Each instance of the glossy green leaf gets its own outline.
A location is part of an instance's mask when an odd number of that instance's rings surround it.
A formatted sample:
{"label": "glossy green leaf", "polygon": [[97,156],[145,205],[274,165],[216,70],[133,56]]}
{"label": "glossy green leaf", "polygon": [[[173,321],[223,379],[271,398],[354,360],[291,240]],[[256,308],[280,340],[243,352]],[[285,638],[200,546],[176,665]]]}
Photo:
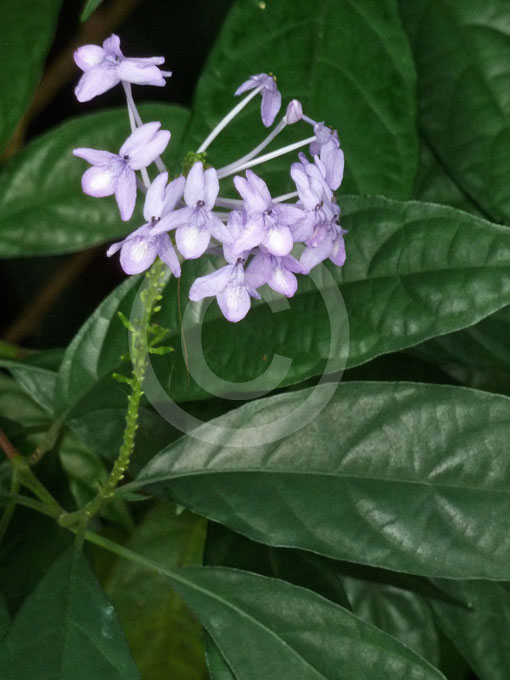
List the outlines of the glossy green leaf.
{"label": "glossy green leaf", "polygon": [[442,674],[398,641],[374,627],[363,622],[349,612],[310,591],[281,581],[234,570],[212,567],[182,570],[179,579],[170,577],[175,588],[195,612],[229,664],[238,680],[265,680],[278,677],[316,680],[344,678],[351,680],[363,680],[369,676],[371,680],[422,679],[444,678]]}
{"label": "glossy green leaf", "polygon": [[410,36],[418,73],[420,126],[426,139],[457,182],[489,214],[497,221],[510,218],[510,192],[508,188],[508,177],[510,172],[510,102],[508,95],[510,84],[510,7],[506,0],[464,0],[460,3],[446,0],[401,0],[400,5],[403,19]]}
{"label": "glossy green leaf", "polygon": [[438,636],[431,610],[426,601],[417,594],[390,586],[385,586],[351,578],[344,578],[344,584],[354,613],[364,620],[391,634],[437,667],[440,659]]}
{"label": "glossy green leaf", "polygon": [[470,602],[473,611],[466,611],[444,603],[434,602],[432,606],[439,625],[453,642],[461,653],[470,663],[480,680],[506,680],[510,666],[510,652],[507,642],[510,635],[510,591],[507,584],[479,581],[441,581],[440,586],[453,596]]}
{"label": "glossy green leaf", "polygon": [[37,404],[21,386],[16,383],[14,379],[0,372],[0,412],[3,417],[8,418],[25,426],[30,428],[43,430],[51,424],[51,419],[48,413]]}
{"label": "glossy green leaf", "polygon": [[210,636],[205,632],[204,636],[205,640],[206,661],[210,676],[210,680],[236,680],[236,678],[219,650]]}
{"label": "glossy green leaf", "polygon": [[[0,256],[6,257],[55,254],[71,252],[109,241],[124,235],[139,225],[140,210],[127,225],[120,220],[117,206],[113,197],[98,199],[86,195],[82,192],[80,178],[89,165],[71,154],[76,147],[91,147],[116,152],[129,133],[129,124],[126,110],[121,108],[97,113],[84,115],[64,123],[35,139],[6,165],[0,176]],[[158,120],[172,132],[172,139],[164,158],[171,164],[180,164],[179,151],[180,138],[188,117],[188,111],[180,107],[162,104],[142,104],[140,110],[143,120]]]}
{"label": "glossy green leaf", "polygon": [[510,334],[510,308],[506,307],[471,327],[458,332],[433,339],[419,346],[414,350],[417,354],[438,365],[447,373],[463,384],[482,389],[510,394],[510,352],[508,341]]}
{"label": "glossy green leaf", "polygon": [[290,549],[276,548],[251,541],[246,537],[234,532],[219,524],[210,521],[208,525],[207,540],[204,555],[204,565],[221,566],[254,572],[261,575],[275,577],[301,587],[305,587],[347,609],[351,609],[339,572],[340,563],[308,552]]}
{"label": "glossy green leaf", "polygon": [[[300,100],[307,115],[318,121],[324,120],[338,130],[346,156],[345,190],[355,193],[378,193],[397,198],[410,198],[417,162],[415,72],[407,40],[402,28],[396,2],[392,0],[367,0],[363,4],[333,0],[238,0],[231,9],[199,83],[194,101],[192,121],[185,138],[185,148],[196,149],[210,131],[237,101],[233,95],[238,86],[251,75],[263,72],[275,73],[284,98],[284,108],[292,97]],[[210,161],[217,167],[231,162],[254,147],[266,135],[260,119],[260,108],[258,100],[223,132],[221,139],[210,146]],[[269,177],[272,190],[284,189],[291,160],[287,155],[282,161],[272,161],[262,176]],[[289,131],[294,140],[310,137],[310,128],[301,122]]]}
{"label": "glossy green leaf", "polygon": [[22,360],[0,359],[0,366],[7,368],[16,380],[31,397],[35,401],[45,410],[51,413],[54,409],[56,380],[58,368],[62,359],[63,352],[59,350],[49,350],[45,352],[30,354]]}
{"label": "glossy green leaf", "polygon": [[53,565],[34,591],[25,602],[0,646],[0,667],[8,668],[12,676],[20,680],[86,680],[96,677],[105,680],[135,680],[139,678],[114,610],[101,589],[85,560],[79,555],[73,559],[73,551],[68,551]]}
{"label": "glossy green leaf", "polygon": [[510,579],[510,541],[505,520],[510,509],[510,465],[506,454],[509,435],[510,399],[462,388],[400,383],[353,383],[340,384],[333,398],[330,384],[253,401],[208,424],[162,451],[141,471],[133,487],[145,487],[262,542],[278,546],[298,547],[340,559],[432,577]]}
{"label": "glossy green leaf", "polygon": [[39,0],[35,4],[30,0],[16,0],[16,2],[3,2],[2,7],[0,33],[0,40],[2,47],[2,68],[0,72],[0,89],[4,94],[0,101],[0,151],[3,151],[14,131],[16,126],[26,110],[41,77],[46,57],[52,41],[62,0]]}
{"label": "glossy green leaf", "polygon": [[[179,596],[169,588],[167,580],[161,575],[148,571],[136,563],[121,559],[115,566],[108,579],[106,590],[113,603],[135,659],[143,678],[177,678],[181,680],[203,680],[205,673],[201,628]],[[169,569],[177,567],[200,564],[205,534],[205,521],[187,512],[178,515],[175,506],[168,503],[160,503],[147,514],[130,538],[129,547]]]}

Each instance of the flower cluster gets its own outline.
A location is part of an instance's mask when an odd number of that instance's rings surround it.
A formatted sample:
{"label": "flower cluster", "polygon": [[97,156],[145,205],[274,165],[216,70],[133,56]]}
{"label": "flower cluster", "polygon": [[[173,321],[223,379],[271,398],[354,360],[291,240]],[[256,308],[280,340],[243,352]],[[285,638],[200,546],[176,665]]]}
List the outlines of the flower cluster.
{"label": "flower cluster", "polygon": [[[144,214],[145,223],[107,251],[108,257],[120,250],[121,266],[127,274],[136,274],[147,270],[159,255],[176,277],[181,276],[180,260],[175,247],[183,259],[195,259],[207,252],[221,253],[226,264],[214,272],[196,279],[188,293],[194,302],[214,295],[227,320],[237,322],[247,315],[252,297],[261,298],[257,290],[265,284],[285,296],[292,297],[297,288],[296,274],[306,274],[327,258],[340,267],[345,262],[344,231],[339,224],[340,209],[334,195],[343,178],[344,159],[336,131],[306,116],[297,100],[291,101],[284,115],[267,137],[251,151],[228,165],[218,169],[204,163],[206,149],[225,127],[257,94],[261,94],[261,119],[266,128],[272,126],[280,110],[281,96],[273,76],[266,74],[253,75],[236,90],[236,96],[249,92],[214,129],[194,154],[195,161],[187,173],[170,180],[160,156],[171,139],[170,131],[162,130],[159,122],[143,123],[132,96],[131,84],[163,85],[171,73],[158,69],[164,60],[160,57],[144,59],[125,58],[121,52],[119,38],[113,34],[102,46],[86,45],[76,50],[75,61],[84,72],[76,88],[76,97],[85,102],[121,82],[125,90],[132,133],[116,153],[86,148],[75,149],[73,153],[92,165],[82,177],[83,192],[96,197],[115,195],[122,220],[130,219],[134,210],[138,189],[145,193]],[[301,152],[289,169],[296,191],[273,198],[264,180],[249,168],[308,145],[311,159]],[[285,127],[301,121],[313,128],[313,134],[301,141],[262,155],[263,151]],[[241,198],[232,199],[220,197],[220,181],[233,175],[234,185]],[[153,162],[159,171],[151,182],[147,169]]]}

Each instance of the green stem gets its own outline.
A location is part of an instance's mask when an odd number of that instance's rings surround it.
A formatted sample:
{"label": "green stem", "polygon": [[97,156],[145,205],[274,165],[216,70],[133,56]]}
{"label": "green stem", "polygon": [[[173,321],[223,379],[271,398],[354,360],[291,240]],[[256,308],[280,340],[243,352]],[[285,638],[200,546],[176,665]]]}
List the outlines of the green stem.
{"label": "green stem", "polygon": [[[5,508],[0,521],[0,543],[2,542],[10,523],[16,506],[16,501],[11,497],[11,498]],[[10,491],[12,496],[17,494],[20,488],[20,484],[16,468],[12,470],[11,486]]]}
{"label": "green stem", "polygon": [[143,382],[147,366],[149,347],[147,335],[153,309],[157,301],[161,299],[163,290],[170,274],[168,267],[158,258],[147,273],[141,290],[133,307],[130,322],[130,352],[132,364],[132,376],[128,381],[131,386],[131,393],[128,398],[128,405],[123,440],[118,457],[114,464],[109,477],[98,493],[88,504],[78,511],[62,515],[59,520],[62,525],[69,527],[85,522],[85,527],[92,517],[99,512],[103,505],[113,497],[116,487],[123,478],[128,467],[134,450],[136,433],[138,428],[139,408],[141,399],[143,395]]}

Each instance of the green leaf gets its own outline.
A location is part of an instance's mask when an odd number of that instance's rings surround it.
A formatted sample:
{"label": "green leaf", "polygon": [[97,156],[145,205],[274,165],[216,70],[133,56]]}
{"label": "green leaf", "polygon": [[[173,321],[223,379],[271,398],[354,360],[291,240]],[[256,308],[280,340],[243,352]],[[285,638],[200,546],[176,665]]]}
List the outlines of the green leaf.
{"label": "green leaf", "polygon": [[[338,130],[346,156],[345,189],[353,193],[379,193],[398,198],[410,198],[417,165],[418,147],[416,130],[415,73],[408,44],[394,0],[367,0],[363,4],[333,0],[285,0],[262,2],[255,0],[240,0],[233,5],[207,63],[194,99],[192,120],[184,141],[185,150],[196,149],[215,125],[237,103],[233,95],[238,86],[251,75],[265,71],[275,73],[284,98],[284,106],[292,97],[300,100],[307,115],[318,121],[324,120]],[[216,168],[231,162],[251,149],[265,136],[261,120],[259,101],[238,117],[210,148],[210,160]],[[271,174],[270,190],[285,190],[291,160],[287,156],[279,161],[272,161],[264,178]],[[294,140],[310,136],[310,127],[300,122],[288,132]]]}
{"label": "green leaf", "polygon": [[[81,116],[62,124],[37,138],[7,164],[0,176],[0,254],[4,257],[57,254],[76,251],[121,237],[139,225],[134,219],[140,217],[140,210],[129,224],[122,223],[113,197],[98,199],[86,195],[82,192],[80,179],[88,164],[72,155],[72,149],[79,147],[91,147],[116,152],[129,133],[127,111],[121,108]],[[143,120],[158,120],[173,133],[167,156],[162,156],[174,166],[180,160],[178,156],[181,135],[189,115],[182,107],[163,104],[141,104],[140,111]]]}
{"label": "green leaf", "polygon": [[51,419],[48,413],[27,394],[27,392],[10,377],[0,372],[0,412],[4,418],[8,418],[26,427],[43,430],[51,424]]}
{"label": "green leaf", "polygon": [[68,550],[53,565],[34,591],[25,602],[0,646],[0,665],[20,680],[90,680],[95,677],[104,680],[136,680],[140,677],[132,659],[114,610],[106,598],[84,558]]}
{"label": "green leaf", "polygon": [[480,680],[506,680],[510,666],[510,652],[507,643],[510,633],[510,592],[507,584],[478,581],[441,581],[440,586],[453,596],[464,599],[472,605],[474,611],[468,612],[445,603],[433,602],[432,606],[439,625],[456,646],[461,653],[470,663]]}
{"label": "green leaf", "polygon": [[177,578],[170,576],[173,585],[197,615],[239,680],[265,680],[278,677],[311,680],[346,678],[350,680],[363,680],[369,676],[371,680],[422,679],[444,678],[441,673],[392,637],[365,623],[347,611],[310,591],[281,581],[234,570],[210,567],[183,570]]}
{"label": "green leaf", "polygon": [[404,22],[409,32],[418,74],[420,124],[425,137],[457,183],[489,214],[497,221],[510,219],[510,193],[508,189],[508,179],[510,171],[510,102],[507,95],[510,85],[510,44],[509,35],[510,7],[505,0],[465,0],[461,2],[448,2],[444,0],[416,0],[412,2],[401,1],[400,6]]}
{"label": "green leaf", "polygon": [[82,12],[80,16],[80,22],[86,22],[88,19],[104,0],[86,0]]}
{"label": "green leaf", "polygon": [[[179,596],[168,588],[168,582],[164,577],[126,560],[119,560],[110,575],[106,588],[127,637],[130,648],[143,678],[178,678],[182,680],[203,680],[205,671],[201,629]],[[132,535],[128,545],[132,549],[170,569],[200,563],[205,533],[205,521],[187,512],[177,515],[175,506],[165,503],[159,503],[148,513]]]}
{"label": "green leaf", "polygon": [[439,665],[440,656],[438,636],[430,608],[425,600],[417,594],[391,586],[387,586],[345,577],[343,581],[354,613],[364,620],[391,634],[435,666]]}
{"label": "green leaf", "polygon": [[62,359],[62,350],[49,350],[39,353],[31,354],[21,360],[0,359],[0,366],[7,368],[16,380],[38,405],[48,412],[52,413],[54,409],[56,380],[58,368]]}
{"label": "green leaf", "polygon": [[458,332],[433,339],[415,348],[417,354],[438,365],[447,373],[462,383],[480,389],[510,394],[510,350],[508,344],[508,338],[510,334],[510,307],[506,307],[471,327]]}
{"label": "green leaf", "polygon": [[30,0],[16,0],[16,2],[3,2],[2,7],[2,19],[0,27],[0,42],[2,46],[2,67],[0,71],[0,89],[4,94],[0,100],[0,151],[4,150],[14,131],[17,124],[25,112],[41,77],[44,63],[52,41],[61,5],[61,0],[39,0],[35,4]]}
{"label": "green leaf", "polygon": [[221,653],[210,636],[205,631],[205,645],[207,666],[212,680],[237,680]]}
{"label": "green leaf", "polygon": [[426,141],[422,139],[420,150],[420,162],[413,198],[424,202],[440,204],[464,210],[480,217],[485,217],[477,205],[459,186],[448,173],[435,154],[430,148]]}
{"label": "green leaf", "polygon": [[510,506],[510,469],[507,453],[510,414],[510,399],[462,388],[400,383],[352,383],[341,384],[331,399],[335,386],[325,385],[253,401],[205,425],[161,452],[142,470],[132,488],[145,487],[252,538],[271,545],[301,548],[340,559],[426,576],[501,579],[510,579],[510,542],[506,519]]}

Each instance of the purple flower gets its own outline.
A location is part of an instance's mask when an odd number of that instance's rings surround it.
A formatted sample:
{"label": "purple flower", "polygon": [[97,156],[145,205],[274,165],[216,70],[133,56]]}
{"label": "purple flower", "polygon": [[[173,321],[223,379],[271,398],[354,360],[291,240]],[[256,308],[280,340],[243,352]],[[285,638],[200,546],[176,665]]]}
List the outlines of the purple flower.
{"label": "purple flower", "polygon": [[165,86],[165,77],[171,76],[171,72],[159,70],[158,66],[164,63],[164,57],[139,58],[125,58],[120,49],[120,40],[117,35],[113,34],[103,42],[103,47],[95,45],[85,45],[77,49],[74,54],[75,62],[84,72],[75,89],[75,94],[79,102],[88,101],[112,88],[121,81],[137,84],[145,84],[159,86]]}
{"label": "purple flower", "polygon": [[164,231],[176,228],[176,242],[179,250],[186,259],[194,259],[199,257],[206,251],[212,235],[221,242],[227,242],[231,241],[229,232],[219,218],[212,213],[219,189],[219,184],[215,168],[210,168],[204,171],[202,161],[197,161],[192,167],[188,174],[184,191],[184,200],[187,206],[174,212],[165,223],[159,224],[153,228],[152,235],[156,235]]}
{"label": "purple flower", "polygon": [[293,273],[304,273],[303,266],[292,256],[279,257],[272,255],[268,252],[260,251],[254,257],[246,269],[246,275],[250,278],[250,282],[254,288],[258,288],[266,283],[274,290],[288,297],[292,297],[297,289],[297,280]]}
{"label": "purple flower", "polygon": [[244,200],[244,207],[246,215],[245,222],[241,231],[233,246],[233,252],[241,253],[262,244],[271,255],[284,256],[289,254],[293,248],[294,242],[290,227],[302,217],[302,211],[295,206],[273,203],[268,188],[264,181],[251,171],[246,170],[246,179],[236,175],[233,180],[237,190]]}
{"label": "purple flower", "polygon": [[303,273],[307,274],[318,264],[328,258],[338,266],[342,266],[345,262],[346,257],[344,240],[343,236],[347,232],[340,227],[335,221],[321,223],[315,227],[313,235],[306,243],[307,246],[300,257],[300,263],[303,268]]}
{"label": "purple flower", "polygon": [[317,140],[310,144],[310,152],[312,156],[319,157],[325,168],[325,178],[330,188],[334,191],[339,188],[343,178],[344,166],[344,155],[339,145],[338,135],[336,130],[332,130],[320,122],[314,126],[314,132]]}
{"label": "purple flower", "polygon": [[136,200],[136,177],[134,171],[146,167],[160,155],[168,144],[171,135],[169,131],[160,130],[161,122],[152,122],[144,125],[135,130],[122,145],[118,154],[87,148],[74,149],[73,154],[84,159],[93,166],[86,171],[82,178],[82,188],[86,194],[96,197],[102,197],[114,194],[116,198],[122,220],[128,220],[132,215]]}
{"label": "purple flower", "polygon": [[311,237],[315,227],[323,223],[327,223],[335,219],[337,215],[336,210],[337,206],[332,203],[333,194],[325,179],[325,169],[319,158],[315,158],[316,163],[310,163],[303,154],[300,154],[300,163],[294,163],[291,167],[291,175],[296,185],[300,201],[299,202],[303,209],[303,218],[292,227],[294,241],[305,241]]}
{"label": "purple flower", "polygon": [[253,75],[236,90],[235,97],[251,89],[258,88],[262,93],[261,114],[263,124],[267,127],[271,126],[281,107],[281,95],[276,86],[275,78],[268,74],[262,73],[263,74]]}
{"label": "purple flower", "polygon": [[244,270],[244,258],[239,258],[209,275],[197,278],[191,286],[189,296],[192,301],[199,301],[206,297],[216,296],[218,304],[224,316],[231,322],[237,322],[244,318],[249,311],[251,302],[250,297],[261,299]]}
{"label": "purple flower", "polygon": [[301,104],[298,100],[294,99],[288,104],[286,112],[285,117],[287,124],[293,124],[297,122],[302,119],[303,113]]}
{"label": "purple flower", "polygon": [[150,267],[158,255],[169,267],[176,278],[180,276],[180,266],[177,256],[167,233],[162,233],[156,236],[151,235],[150,230],[157,224],[163,224],[181,197],[184,189],[185,180],[182,176],[175,179],[167,187],[168,173],[164,171],[152,183],[147,192],[143,212],[146,223],[140,227],[122,241],[111,245],[107,252],[108,258],[120,249],[120,260],[123,270],[128,274],[136,274],[146,270]]}

